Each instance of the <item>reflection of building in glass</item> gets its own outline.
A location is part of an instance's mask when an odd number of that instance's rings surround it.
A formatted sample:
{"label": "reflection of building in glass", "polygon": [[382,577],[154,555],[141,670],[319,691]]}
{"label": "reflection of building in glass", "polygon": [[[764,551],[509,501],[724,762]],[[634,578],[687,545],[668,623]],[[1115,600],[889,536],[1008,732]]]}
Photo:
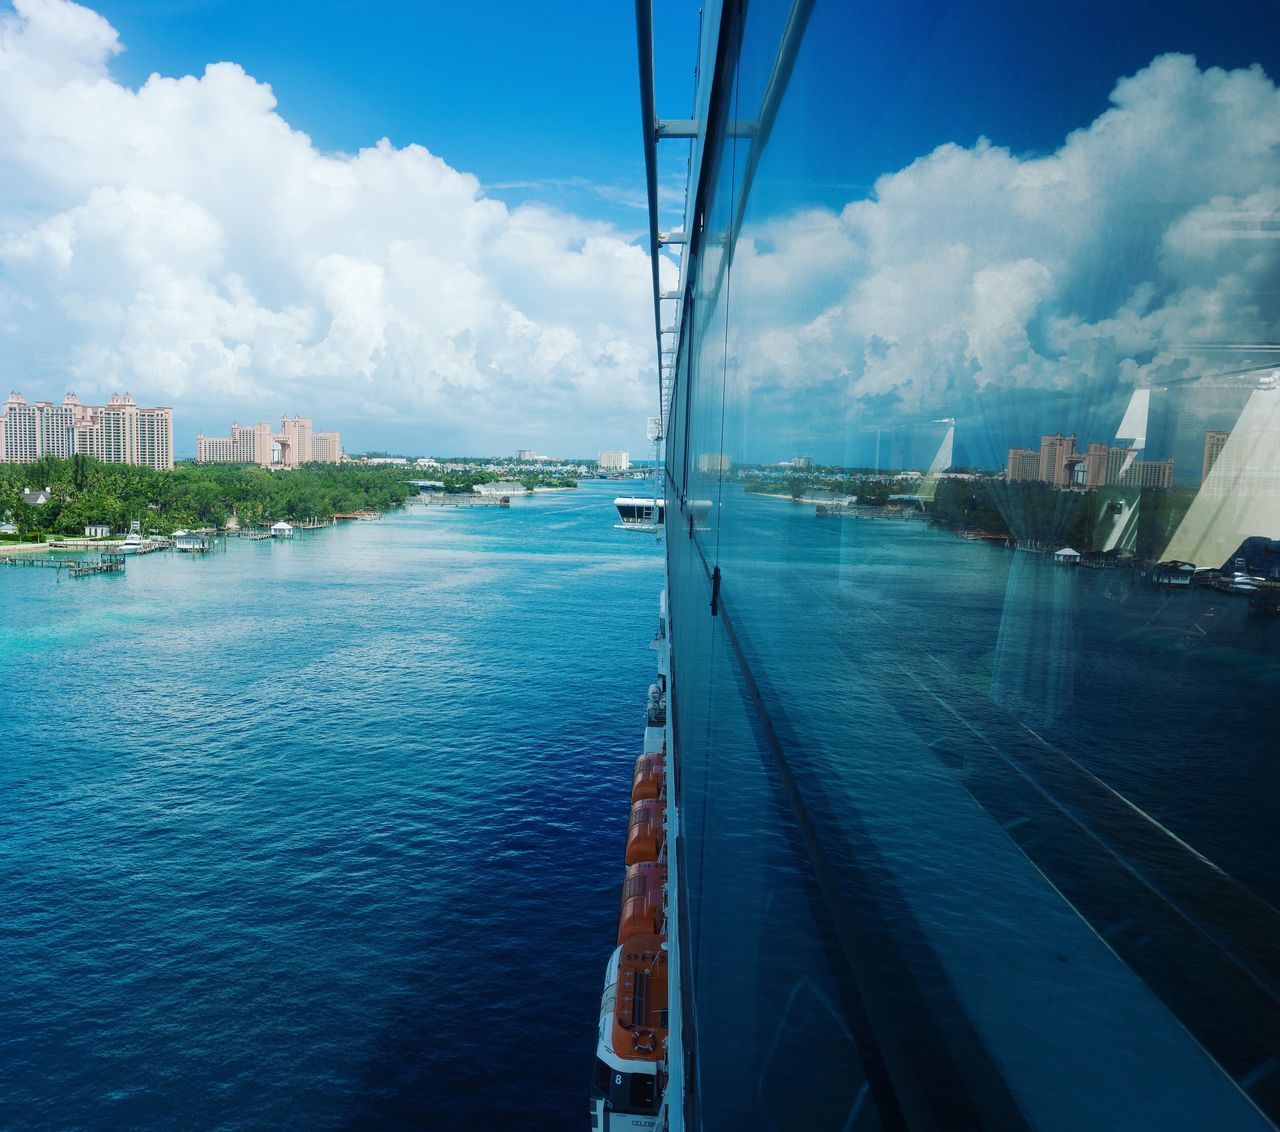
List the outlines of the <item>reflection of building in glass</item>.
{"label": "reflection of building in glass", "polygon": [[1128,449],[1097,443],[1091,443],[1088,448],[1085,460],[1085,486],[1089,488],[1118,484],[1127,459],[1131,453]]}
{"label": "reflection of building in glass", "polygon": [[1231,435],[1229,431],[1215,430],[1210,430],[1205,432],[1201,484],[1206,481],[1218,457],[1227,443]]}
{"label": "reflection of building in glass", "polygon": [[241,426],[233,422],[229,437],[206,437],[200,434],[197,439],[197,462],[202,463],[253,463],[265,467],[295,467],[308,462],[341,463],[342,455],[339,433],[332,431],[312,432],[312,419],[296,416],[292,418],[283,418],[279,433],[273,432],[269,424],[261,422],[251,426]]}
{"label": "reflection of building in glass", "polygon": [[1034,482],[1039,480],[1040,456],[1038,450],[1027,448],[1016,449],[1009,449],[1006,476],[1008,482]]}
{"label": "reflection of building in glass", "polygon": [[705,473],[725,472],[730,470],[732,463],[731,457],[727,454],[721,453],[704,453],[698,456],[698,471]]}
{"label": "reflection of building in glass", "polygon": [[1142,488],[1169,489],[1173,484],[1173,459],[1169,458],[1163,461],[1133,461],[1120,477],[1119,485]]}
{"label": "reflection of building in glass", "polygon": [[1064,436],[1059,433],[1042,437],[1039,458],[1039,480],[1059,486],[1067,486],[1072,482],[1071,473],[1077,460],[1076,443],[1076,435]]}
{"label": "reflection of building in glass", "polygon": [[76,395],[68,392],[62,404],[39,401],[28,404],[20,394],[11,393],[0,414],[0,460],[7,462],[32,462],[46,455],[63,458],[82,453],[110,463],[126,463],[170,470],[173,464],[171,407],[140,407],[129,394],[113,395],[105,405],[82,405]]}
{"label": "reflection of building in glass", "polygon": [[1006,477],[1008,482],[1045,482],[1060,488],[1081,487],[1088,489],[1110,486],[1169,489],[1173,483],[1173,460],[1145,461],[1134,459],[1135,449],[1092,442],[1084,454],[1076,450],[1076,436],[1051,435],[1043,436],[1040,451],[1028,448],[1012,448],[1008,450]]}

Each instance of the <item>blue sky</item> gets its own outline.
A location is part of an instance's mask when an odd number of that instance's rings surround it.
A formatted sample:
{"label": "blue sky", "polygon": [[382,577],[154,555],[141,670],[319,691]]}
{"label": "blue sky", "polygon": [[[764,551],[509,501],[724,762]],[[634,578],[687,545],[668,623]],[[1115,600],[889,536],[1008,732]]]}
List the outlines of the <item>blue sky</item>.
{"label": "blue sky", "polygon": [[[200,0],[104,0],[94,6],[119,30],[128,50],[114,62],[113,73],[136,88],[155,70],[167,75],[200,74],[208,62],[231,60],[274,89],[282,116],[325,150],[354,151],[387,136],[394,145],[422,144],[457,169],[477,174],[490,194],[510,202],[541,199],[642,228],[643,172],[637,88],[634,9],[628,1],[502,0],[487,3],[383,2]],[[664,103],[683,113],[690,103],[698,24],[696,4],[665,2],[654,6],[664,40],[657,65]]]}
{"label": "blue sky", "polygon": [[[0,0],[0,381],[34,399],[74,390],[87,402],[128,389],[142,402],[173,404],[180,452],[194,450],[195,433],[298,412],[342,433],[348,449],[586,455],[607,447],[640,451],[655,392],[633,13],[630,2],[453,4],[107,0],[86,8],[64,0]],[[1188,235],[1216,199],[1251,217],[1271,206],[1249,193],[1278,181],[1259,137],[1273,119],[1271,78],[1233,70],[1256,62],[1278,75],[1274,3],[1025,5],[1001,2],[852,4],[818,4],[734,263],[742,285],[760,273],[762,306],[744,329],[738,362],[762,405],[775,388],[796,445],[838,412],[960,417],[967,374],[1019,381],[1028,404],[1111,340],[1110,393],[1156,362],[1162,333],[1264,333],[1229,296],[1237,259],[1216,260]],[[656,4],[659,112],[684,117],[690,104],[699,15],[694,2]],[[766,76],[785,4],[755,4],[747,65]],[[1195,296],[1210,296],[1237,320],[1211,323]],[[1061,200],[1025,184],[1050,172]],[[1262,291],[1271,259],[1253,257]],[[1176,236],[1180,258],[1157,252]],[[1028,409],[1019,431],[1041,427]]]}

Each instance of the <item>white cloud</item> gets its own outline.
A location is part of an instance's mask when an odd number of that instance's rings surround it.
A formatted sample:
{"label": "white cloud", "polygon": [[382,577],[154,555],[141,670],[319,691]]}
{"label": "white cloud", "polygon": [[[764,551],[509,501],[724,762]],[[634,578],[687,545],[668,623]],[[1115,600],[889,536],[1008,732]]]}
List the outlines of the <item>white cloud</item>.
{"label": "white cloud", "polygon": [[198,78],[152,77],[136,92],[114,81],[108,66],[121,44],[101,16],[64,0],[20,0],[0,20],[0,334],[9,384],[40,397],[75,388],[84,398],[127,388],[139,399],[175,404],[181,415],[265,416],[307,411],[326,424],[369,416],[502,451],[515,439],[551,449],[562,435],[584,451],[613,437],[634,436],[655,398],[649,271],[645,252],[609,225],[532,204],[511,209],[485,196],[476,178],[451,168],[420,145],[397,149],[384,140],[351,156],[321,153],[277,114],[271,89],[231,63],[213,64]]}

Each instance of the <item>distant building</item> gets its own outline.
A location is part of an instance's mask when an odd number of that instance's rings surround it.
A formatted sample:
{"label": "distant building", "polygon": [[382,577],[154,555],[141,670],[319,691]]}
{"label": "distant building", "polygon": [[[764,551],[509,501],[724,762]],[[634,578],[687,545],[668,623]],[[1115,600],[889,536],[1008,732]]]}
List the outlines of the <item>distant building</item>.
{"label": "distant building", "polygon": [[107,524],[87,524],[84,529],[86,538],[104,538],[110,536],[111,532],[111,527]]}
{"label": "distant building", "polygon": [[313,434],[312,439],[312,458],[313,462],[338,464],[342,462],[342,456],[339,433],[332,431],[321,431]]}
{"label": "distant building", "polygon": [[474,493],[482,495],[503,495],[524,494],[526,490],[523,484],[513,481],[497,481],[475,485],[472,489]]}
{"label": "distant building", "polygon": [[174,531],[174,545],[177,550],[187,552],[197,552],[209,549],[211,544],[211,539],[202,533],[185,530]]}
{"label": "distant building", "polygon": [[1121,485],[1141,488],[1170,489],[1173,485],[1173,458],[1162,461],[1133,461],[1121,477]]}
{"label": "distant building", "polygon": [[1214,430],[1205,431],[1204,440],[1201,485],[1207,480],[1211,470],[1231,437],[1230,431]]}
{"label": "distant building", "polygon": [[597,464],[600,470],[611,470],[624,471],[630,469],[629,451],[602,451],[598,453]]}
{"label": "distant building", "polygon": [[529,449],[518,449],[516,456],[517,460],[523,462],[535,462],[547,458],[538,454],[535,450]]}
{"label": "distant building", "polygon": [[80,453],[106,462],[140,465],[166,470],[173,468],[173,431],[171,407],[139,407],[129,394],[113,395],[105,405],[82,405],[74,393],[68,393],[61,404],[40,401],[29,403],[16,391],[7,398],[0,416],[0,461],[15,463],[33,462],[45,456],[67,458]]}
{"label": "distant building", "polygon": [[51,496],[51,490],[48,486],[42,489],[28,489],[24,488],[22,494],[23,501],[28,505],[34,507],[42,506],[50,500]]}
{"label": "distant building", "polygon": [[281,431],[273,437],[273,461],[284,467],[296,467],[312,461],[312,419],[296,416],[292,418],[282,418]]}
{"label": "distant building", "polygon": [[233,421],[230,436],[225,438],[209,438],[199,434],[197,440],[197,462],[202,463],[224,463],[272,465],[273,433],[270,425],[264,422],[249,426],[241,426]]}
{"label": "distant building", "polygon": [[1067,436],[1058,433],[1042,437],[1039,458],[1038,478],[1043,482],[1062,487],[1071,486],[1073,469],[1083,458],[1076,450],[1076,438],[1074,434]]}
{"label": "distant building", "polygon": [[273,432],[269,424],[261,422],[251,426],[241,426],[233,421],[229,437],[197,437],[197,463],[214,463],[257,464],[262,467],[293,468],[309,462],[341,463],[342,456],[339,433],[330,431],[313,432],[311,418],[282,418],[280,432]]}
{"label": "distant building", "polygon": [[1132,456],[1131,450],[1099,443],[1091,443],[1085,455],[1085,487],[1094,488],[1120,484],[1126,463]]}
{"label": "distant building", "polygon": [[811,468],[813,462],[811,457],[805,456],[797,456],[790,462],[793,468],[802,470]]}
{"label": "distant building", "polygon": [[1040,455],[1037,450],[1029,448],[1009,449],[1006,476],[1007,482],[1036,482],[1039,478]]}
{"label": "distant building", "polygon": [[1142,488],[1172,488],[1173,460],[1155,461],[1137,460],[1135,450],[1093,442],[1084,453],[1077,451],[1075,435],[1065,436],[1059,433],[1042,437],[1040,449],[1014,448],[1008,450],[1006,477],[1008,482],[1045,482],[1057,487],[1094,489],[1109,486],[1132,486]]}

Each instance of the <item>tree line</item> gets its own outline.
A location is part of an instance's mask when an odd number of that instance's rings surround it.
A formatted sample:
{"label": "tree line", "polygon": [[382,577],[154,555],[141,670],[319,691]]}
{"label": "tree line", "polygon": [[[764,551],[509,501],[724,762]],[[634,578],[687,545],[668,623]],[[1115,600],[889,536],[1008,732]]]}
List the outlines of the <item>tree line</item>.
{"label": "tree line", "polygon": [[[167,534],[184,527],[224,526],[233,515],[242,526],[257,526],[284,519],[291,522],[330,518],[333,514],[368,509],[379,510],[399,505],[417,492],[409,481],[413,473],[407,467],[311,464],[287,471],[266,469],[255,465],[201,465],[181,462],[171,471],[103,462],[80,454],[67,459],[48,457],[28,464],[0,464],[0,518],[14,523],[20,536],[83,534],[86,525],[105,524],[120,532],[137,520],[145,532]],[[49,488],[50,499],[38,507],[25,501],[24,490]]]}

